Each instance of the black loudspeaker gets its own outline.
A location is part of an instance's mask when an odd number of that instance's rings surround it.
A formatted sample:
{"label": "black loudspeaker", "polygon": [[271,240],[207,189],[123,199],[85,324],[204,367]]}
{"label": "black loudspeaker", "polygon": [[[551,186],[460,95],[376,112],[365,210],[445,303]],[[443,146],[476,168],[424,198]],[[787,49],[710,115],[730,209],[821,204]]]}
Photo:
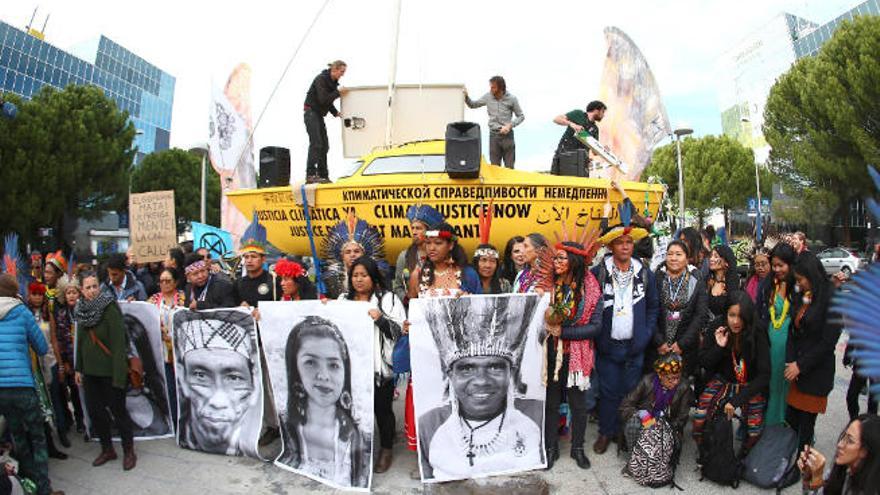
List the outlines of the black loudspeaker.
{"label": "black loudspeaker", "polygon": [[260,153],[259,178],[258,185],[259,188],[287,186],[290,182],[290,153],[289,149],[282,147],[269,146],[261,148]]}
{"label": "black loudspeaker", "polygon": [[558,152],[554,157],[551,167],[551,174],[563,176],[586,177],[590,176],[587,168],[588,158],[588,153],[586,149],[577,149],[577,150]]}
{"label": "black loudspeaker", "polygon": [[481,151],[481,134],[479,124],[470,122],[455,122],[447,125],[445,140],[445,165],[446,171],[450,178],[479,178]]}

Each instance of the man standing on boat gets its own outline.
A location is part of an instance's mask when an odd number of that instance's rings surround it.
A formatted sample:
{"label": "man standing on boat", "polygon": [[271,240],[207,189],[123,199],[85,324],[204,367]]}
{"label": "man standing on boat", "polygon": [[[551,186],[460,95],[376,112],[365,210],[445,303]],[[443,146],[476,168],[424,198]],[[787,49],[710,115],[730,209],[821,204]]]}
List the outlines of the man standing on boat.
{"label": "man standing on boat", "polygon": [[465,90],[465,102],[471,109],[486,106],[488,115],[490,162],[496,165],[501,165],[503,160],[504,167],[513,169],[515,160],[515,146],[513,128],[523,122],[524,115],[516,97],[506,91],[506,84],[503,76],[494,76],[489,80],[490,86],[490,91],[475,101],[470,99]]}
{"label": "man standing on boat", "polygon": [[327,154],[329,150],[329,145],[324,118],[329,111],[334,117],[341,117],[340,113],[333,104],[334,100],[344,95],[348,92],[347,88],[339,87],[339,79],[346,73],[346,63],[340,60],[336,60],[328,65],[328,69],[323,70],[313,81],[307,93],[304,105],[304,122],[309,138],[309,145],[306,172],[306,183],[329,182],[327,163]]}
{"label": "man standing on boat", "polygon": [[554,156],[554,163],[558,158],[561,153],[576,151],[581,149],[588,150],[587,146],[575,137],[577,134],[584,130],[598,141],[599,137],[599,129],[597,125],[603,118],[607,107],[603,102],[596,100],[590,102],[587,106],[585,111],[580,109],[576,109],[554,118],[554,123],[567,127],[559,143]]}

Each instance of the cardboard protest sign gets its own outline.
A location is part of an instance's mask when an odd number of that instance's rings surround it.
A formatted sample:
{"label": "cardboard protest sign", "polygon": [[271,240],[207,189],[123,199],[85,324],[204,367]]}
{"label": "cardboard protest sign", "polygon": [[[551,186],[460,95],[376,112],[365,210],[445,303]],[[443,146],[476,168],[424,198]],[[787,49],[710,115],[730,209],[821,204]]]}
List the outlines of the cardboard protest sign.
{"label": "cardboard protest sign", "polygon": [[131,245],[136,261],[140,263],[161,261],[165,259],[169,250],[177,246],[176,221],[173,190],[131,194],[129,200],[130,230]]}

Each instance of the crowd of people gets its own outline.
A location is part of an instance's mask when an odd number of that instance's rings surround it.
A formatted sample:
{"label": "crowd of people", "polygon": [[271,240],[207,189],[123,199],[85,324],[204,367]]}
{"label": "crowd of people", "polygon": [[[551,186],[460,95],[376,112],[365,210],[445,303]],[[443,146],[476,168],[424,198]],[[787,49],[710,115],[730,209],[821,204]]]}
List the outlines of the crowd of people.
{"label": "crowd of people", "polygon": [[[740,418],[738,460],[746,458],[768,426],[786,424],[796,432],[805,487],[827,493],[877,494],[880,478],[880,420],[876,416],[876,401],[869,401],[869,414],[859,414],[858,391],[865,381],[857,367],[847,399],[851,422],[841,435],[829,474],[825,476],[826,457],[812,448],[818,416],[825,413],[835,377],[835,349],[841,330],[829,304],[842,277],[826,272],[803,238],[793,235],[753,250],[749,275],[741,281],[732,248],[694,228],[681,229],[665,246],[663,262],[652,270],[650,226],[635,213],[631,201],[625,198],[619,206],[621,224],[608,226],[611,208],[607,205],[600,233],[562,232],[556,244],[536,232],[511,238],[500,251],[485,238],[473,253],[465,253],[453,227],[429,205],[412,205],[407,212],[413,243],[398,256],[392,273],[376,228],[353,216],[340,223],[327,238],[319,271],[312,260],[290,256],[268,262],[266,244],[250,238],[240,243],[241,272],[226,274],[205,250],[172,249],[164,262],[139,265],[124,255],[112,255],[98,271],[86,264],[70,268],[61,253],[32,257],[31,281],[23,291],[13,275],[0,275],[0,414],[5,416],[21,475],[34,481],[38,493],[51,493],[46,456],[64,459],[61,448],[70,447],[70,431],[85,432],[84,411],[88,414],[91,434],[101,441],[94,467],[117,459],[110,432],[122,437],[123,470],[135,469],[137,460],[124,398],[138,377],[129,360],[131,349],[118,303],[144,300],[159,307],[169,401],[176,401],[170,319],[176,309],[198,310],[245,306],[259,319],[259,302],[342,299],[368,302],[374,326],[375,415],[380,448],[372,470],[381,474],[391,467],[396,424],[392,403],[398,396],[398,379],[409,373],[407,311],[414,298],[476,294],[535,293],[551,298],[544,319],[545,445],[548,470],[560,458],[560,431],[570,431],[572,461],[583,470],[591,465],[585,442],[590,416],[598,419],[598,433],[590,451],[603,456],[613,443],[634,460],[642,443],[668,436],[675,448],[668,462],[676,463],[689,421],[699,452],[698,465],[708,462],[715,418]],[[406,386],[404,432],[411,451],[417,444],[411,380]]]}

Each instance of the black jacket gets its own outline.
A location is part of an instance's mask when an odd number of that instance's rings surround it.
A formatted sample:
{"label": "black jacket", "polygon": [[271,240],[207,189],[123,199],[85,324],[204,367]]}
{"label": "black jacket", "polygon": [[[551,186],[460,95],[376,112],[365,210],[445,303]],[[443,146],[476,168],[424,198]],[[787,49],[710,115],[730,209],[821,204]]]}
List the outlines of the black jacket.
{"label": "black jacket", "polygon": [[[654,374],[650,373],[642,378],[636,388],[625,397],[621,403],[619,410],[622,424],[624,424],[639,410],[652,410],[654,405]],[[678,386],[669,405],[666,418],[669,423],[675,430],[680,438],[689,419],[690,409],[693,402],[693,393],[688,380],[684,376]]]}
{"label": "black jacket", "polygon": [[[824,397],[830,393],[834,386],[835,364],[834,357],[835,348],[841,332],[840,326],[829,312],[832,293],[828,293],[824,301],[815,301],[803,316],[799,326],[792,324],[789,334],[786,351],[786,362],[797,362],[800,372],[796,382],[798,389],[804,393]],[[793,319],[799,310],[801,297],[795,297],[797,303],[792,310]]]}
{"label": "black jacket", "polygon": [[[707,309],[706,310],[707,298],[706,284],[701,281],[697,268],[689,266],[689,271],[687,291],[687,303],[680,311],[680,322],[675,335],[674,340],[686,355],[693,355],[699,348],[699,333],[706,323]],[[656,272],[657,289],[660,296],[660,310],[658,319],[657,330],[654,337],[654,345],[658,347],[666,342],[666,325],[669,311],[663,303],[663,285],[668,277],[665,269],[661,267]]]}
{"label": "black jacket", "polygon": [[[733,397],[730,402],[734,407],[740,407],[747,403],[754,395],[768,392],[771,371],[770,366],[770,349],[769,338],[765,327],[758,327],[752,330],[755,334],[755,345],[753,350],[743,345],[742,357],[745,361],[747,386],[741,389],[739,394]],[[703,347],[700,352],[700,361],[710,376],[716,377],[727,383],[736,384],[736,376],[731,355],[732,335],[728,338],[728,345],[725,349],[718,346],[713,331],[705,339]]]}
{"label": "black jacket", "polygon": [[[202,301],[197,301],[197,310],[221,308],[230,308],[238,306],[234,297],[234,290],[232,284],[228,278],[215,274],[211,274],[206,289],[199,290],[207,290],[207,293]],[[193,288],[192,284],[188,284],[185,292],[186,298],[185,303],[188,307],[193,299],[199,297],[193,294]]]}
{"label": "black jacket", "polygon": [[325,69],[314,79],[307,93],[304,105],[321,116],[325,116],[329,112],[334,116],[338,116],[338,111],[333,104],[334,100],[340,96],[338,89],[339,83],[331,78],[329,69]]}

